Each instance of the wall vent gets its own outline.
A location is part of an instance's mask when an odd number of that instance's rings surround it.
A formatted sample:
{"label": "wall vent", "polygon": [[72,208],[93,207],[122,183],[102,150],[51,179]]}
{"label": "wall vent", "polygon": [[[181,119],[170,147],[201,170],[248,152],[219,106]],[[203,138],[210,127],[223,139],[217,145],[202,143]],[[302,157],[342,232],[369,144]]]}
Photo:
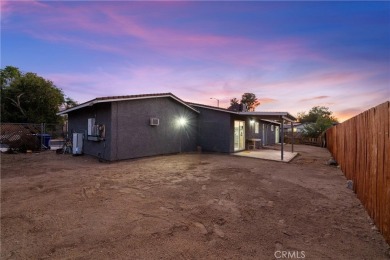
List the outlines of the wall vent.
{"label": "wall vent", "polygon": [[150,118],[150,125],[153,126],[158,126],[159,124],[159,119],[157,118]]}

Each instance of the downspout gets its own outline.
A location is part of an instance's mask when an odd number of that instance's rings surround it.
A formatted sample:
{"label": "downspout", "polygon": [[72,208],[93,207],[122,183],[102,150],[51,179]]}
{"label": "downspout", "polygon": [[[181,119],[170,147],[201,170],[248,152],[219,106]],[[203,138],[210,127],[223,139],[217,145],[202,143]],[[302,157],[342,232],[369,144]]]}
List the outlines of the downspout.
{"label": "downspout", "polygon": [[292,134],[291,138],[292,142],[291,140],[292,144],[291,143],[292,146],[291,151],[293,154],[294,150],[294,130],[293,123],[291,120],[291,136]]}

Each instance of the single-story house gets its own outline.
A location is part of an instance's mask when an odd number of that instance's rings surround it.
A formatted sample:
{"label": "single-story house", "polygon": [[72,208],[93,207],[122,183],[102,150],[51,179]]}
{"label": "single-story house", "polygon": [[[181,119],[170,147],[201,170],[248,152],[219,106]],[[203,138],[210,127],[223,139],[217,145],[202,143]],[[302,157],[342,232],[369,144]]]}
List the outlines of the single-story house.
{"label": "single-story house", "polygon": [[200,112],[169,92],[161,94],[155,94],[109,97],[97,98],[61,112],[58,114],[68,114],[68,133],[84,133],[83,153],[91,155],[110,161],[164,154],[193,151],[196,149],[197,117]]}
{"label": "single-story house", "polygon": [[[259,112],[238,112],[220,108],[200,104],[190,103],[189,104],[200,112],[198,116],[198,145],[202,147],[202,150],[207,151],[231,153],[241,151],[249,148],[249,146],[254,144],[257,149],[260,146],[272,145],[280,142],[280,123],[274,120],[279,118],[264,119],[264,116],[260,116]],[[259,140],[258,142],[251,140]]]}
{"label": "single-story house", "polygon": [[290,126],[292,125],[286,125],[284,126],[284,130],[285,132],[289,132],[293,131],[291,130],[292,128],[294,132],[301,133],[302,133],[304,129],[307,124],[308,123],[303,123],[295,122],[297,123],[293,123],[293,127]]}
{"label": "single-story house", "polygon": [[68,114],[68,134],[79,133],[83,134],[83,152],[106,160],[111,161],[157,155],[195,151],[200,148],[204,151],[228,153],[232,153],[255,147],[270,145],[281,142],[283,147],[283,122],[292,122],[296,120],[293,116],[286,112],[257,112],[231,111],[226,109],[198,104],[185,102],[171,93],[161,93],[153,94],[107,97],[97,98],[63,111],[58,114]]}

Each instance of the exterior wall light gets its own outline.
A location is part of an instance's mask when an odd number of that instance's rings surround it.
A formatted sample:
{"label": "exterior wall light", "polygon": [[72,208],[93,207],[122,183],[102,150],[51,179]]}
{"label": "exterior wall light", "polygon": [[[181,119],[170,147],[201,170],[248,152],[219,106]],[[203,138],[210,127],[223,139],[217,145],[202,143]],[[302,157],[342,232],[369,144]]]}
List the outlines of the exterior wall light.
{"label": "exterior wall light", "polygon": [[185,117],[182,117],[178,118],[178,119],[177,123],[179,127],[180,142],[180,146],[179,150],[181,154],[182,151],[182,139],[183,131],[185,131],[185,127],[187,123],[187,119]]}
{"label": "exterior wall light", "polygon": [[178,119],[178,122],[179,126],[185,126],[187,123],[187,119],[183,117],[182,117]]}

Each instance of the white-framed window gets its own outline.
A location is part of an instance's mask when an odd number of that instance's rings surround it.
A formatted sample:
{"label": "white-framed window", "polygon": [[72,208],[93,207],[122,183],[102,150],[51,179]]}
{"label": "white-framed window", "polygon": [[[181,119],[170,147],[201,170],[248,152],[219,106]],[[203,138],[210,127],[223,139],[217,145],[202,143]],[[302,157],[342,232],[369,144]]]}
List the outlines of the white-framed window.
{"label": "white-framed window", "polygon": [[271,130],[273,133],[274,129],[274,125],[271,125]]}
{"label": "white-framed window", "polygon": [[259,127],[260,123],[259,122],[255,122],[254,132],[257,134],[258,132],[259,134]]}

